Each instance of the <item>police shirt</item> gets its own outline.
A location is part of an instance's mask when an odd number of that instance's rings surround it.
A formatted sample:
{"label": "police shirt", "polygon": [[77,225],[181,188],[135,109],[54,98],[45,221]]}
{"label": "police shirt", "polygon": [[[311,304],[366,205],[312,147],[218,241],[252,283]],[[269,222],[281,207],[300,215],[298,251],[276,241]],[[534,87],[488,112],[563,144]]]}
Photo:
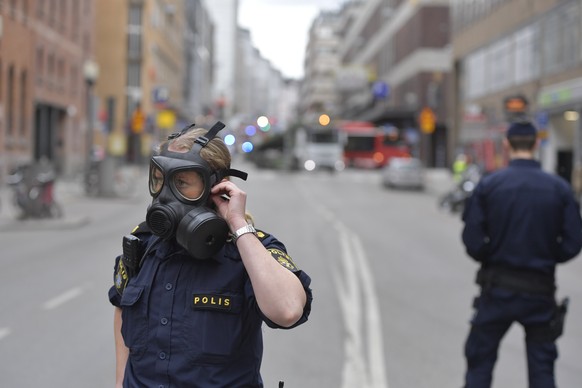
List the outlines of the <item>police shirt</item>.
{"label": "police shirt", "polygon": [[[149,247],[138,274],[128,279],[123,277],[125,270],[119,256],[116,261],[114,278],[116,283],[109,291],[110,302],[122,309],[122,334],[125,344],[129,349],[129,356],[125,371],[124,387],[263,387],[260,370],[263,348],[261,326],[263,321],[272,328],[281,328],[262,314],[258,306],[250,280],[234,242],[227,242],[214,259],[198,260],[191,257],[179,246],[161,240],[149,234],[141,234],[139,239]],[[286,252],[285,246],[273,236],[258,230],[257,236],[279,263],[295,273],[300,280],[307,294],[307,301],[303,316],[294,326],[300,325],[308,319],[312,299],[309,276],[297,268]]]}
{"label": "police shirt", "polygon": [[582,249],[582,223],[579,207],[568,184],[563,178],[543,172],[538,161],[526,159],[515,159],[510,162],[508,167],[483,178],[468,201],[463,215],[464,227],[462,238],[468,254],[476,260],[485,264],[498,265],[515,268],[529,269],[554,276],[555,264],[574,258]]}

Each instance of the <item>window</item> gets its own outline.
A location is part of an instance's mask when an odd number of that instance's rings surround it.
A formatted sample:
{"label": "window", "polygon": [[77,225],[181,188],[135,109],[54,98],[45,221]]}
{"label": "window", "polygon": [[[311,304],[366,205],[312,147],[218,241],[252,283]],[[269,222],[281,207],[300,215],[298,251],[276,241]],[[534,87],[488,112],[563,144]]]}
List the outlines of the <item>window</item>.
{"label": "window", "polygon": [[44,71],[44,51],[42,47],[38,47],[40,48],[37,48],[36,63],[37,85],[41,85],[43,81]]}
{"label": "window", "polygon": [[539,24],[535,23],[520,30],[515,33],[515,81],[517,85],[531,80],[539,76],[540,65],[539,44]]}
{"label": "window", "polygon": [[483,49],[467,57],[466,62],[466,67],[467,87],[466,94],[469,99],[479,97],[487,92],[486,71],[486,49]]}
{"label": "window", "polygon": [[73,96],[77,96],[78,94],[78,87],[77,89],[79,75],[79,71],[77,67],[78,66],[72,65],[70,71],[70,95]]}
{"label": "window", "polygon": [[140,58],[141,54],[141,34],[129,33],[128,36],[128,54],[129,58],[131,58],[135,59]]}
{"label": "window", "polygon": [[49,54],[47,64],[47,76],[46,78],[48,82],[48,87],[51,88],[54,84],[55,61],[53,54]]}
{"label": "window", "polygon": [[19,133],[19,137],[23,138],[26,136],[27,130],[26,128],[27,124],[26,106],[27,98],[27,74],[25,70],[21,72],[20,83],[20,115],[19,119],[20,123]]}
{"label": "window", "polygon": [[492,91],[500,90],[508,87],[513,84],[513,73],[514,69],[513,62],[512,37],[510,36],[499,41],[493,44],[488,51],[489,51],[488,59],[490,71],[488,82]]}
{"label": "window", "polygon": [[128,65],[127,82],[127,86],[132,87],[140,87],[141,71],[141,67],[140,63],[132,62],[131,61]]}
{"label": "window", "polygon": [[7,128],[8,136],[10,137],[14,135],[14,66],[10,65],[8,70],[7,107]]}
{"label": "window", "polygon": [[561,12],[561,23],[563,60],[563,64],[565,68],[570,68],[575,66],[578,62],[580,54],[580,46],[578,43],[580,40],[580,19],[579,2],[573,3],[563,8]]}
{"label": "window", "polygon": [[142,15],[142,6],[138,4],[132,4],[130,7],[128,19],[128,57],[132,59],[138,59],[141,57],[142,45],[141,41],[142,37],[141,31]]}

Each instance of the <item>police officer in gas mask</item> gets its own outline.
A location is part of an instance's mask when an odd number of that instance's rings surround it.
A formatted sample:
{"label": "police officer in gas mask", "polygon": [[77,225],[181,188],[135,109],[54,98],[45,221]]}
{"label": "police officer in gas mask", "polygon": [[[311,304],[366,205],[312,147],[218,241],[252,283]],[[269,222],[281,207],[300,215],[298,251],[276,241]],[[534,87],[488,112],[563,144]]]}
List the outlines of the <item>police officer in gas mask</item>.
{"label": "police officer in gas mask", "polygon": [[149,172],[149,191],[153,199],[146,213],[146,220],[123,238],[123,254],[116,258],[113,285],[109,291],[109,299],[115,307],[114,321],[116,349],[116,384],[123,387],[180,386],[236,386],[263,387],[259,370],[262,357],[262,322],[273,328],[292,328],[304,323],[310,314],[312,296],[309,276],[295,265],[283,243],[274,236],[254,228],[254,222],[246,210],[246,194],[228,177],[247,178],[247,173],[230,168],[231,157],[227,147],[216,134],[225,126],[219,122],[209,130],[188,128],[170,136],[151,160]]}

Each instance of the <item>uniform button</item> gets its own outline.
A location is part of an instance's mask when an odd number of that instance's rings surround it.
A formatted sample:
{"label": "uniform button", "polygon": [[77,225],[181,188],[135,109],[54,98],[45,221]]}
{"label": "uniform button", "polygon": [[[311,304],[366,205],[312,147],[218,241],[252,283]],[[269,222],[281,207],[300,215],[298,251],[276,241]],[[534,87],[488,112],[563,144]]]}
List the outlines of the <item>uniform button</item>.
{"label": "uniform button", "polygon": [[165,286],[166,290],[168,290],[168,291],[172,289],[172,287],[173,287],[171,283],[167,283]]}
{"label": "uniform button", "polygon": [[165,318],[161,318],[161,323],[162,325],[166,325],[168,323],[168,319],[164,317]]}
{"label": "uniform button", "polygon": [[166,359],[166,353],[164,352],[160,352],[159,354],[159,358],[163,360]]}

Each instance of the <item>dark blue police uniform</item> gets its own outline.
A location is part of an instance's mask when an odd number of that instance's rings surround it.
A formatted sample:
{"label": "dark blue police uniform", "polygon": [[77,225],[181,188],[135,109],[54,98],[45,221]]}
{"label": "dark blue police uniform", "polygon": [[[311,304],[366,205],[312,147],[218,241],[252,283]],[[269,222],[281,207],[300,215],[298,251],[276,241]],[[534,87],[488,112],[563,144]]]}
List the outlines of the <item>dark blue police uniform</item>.
{"label": "dark blue police uniform", "polygon": [[561,333],[558,310],[554,295],[555,287],[555,265],[576,257],[582,247],[582,222],[578,205],[567,182],[561,178],[542,171],[537,161],[526,159],[513,159],[508,167],[483,178],[478,185],[468,202],[463,215],[465,225],[462,236],[468,254],[482,265],[476,281],[481,285],[481,293],[474,303],[476,311],[465,347],[467,363],[466,388],[490,387],[500,341],[515,320],[524,326],[530,387],[554,387],[554,363],[557,357],[556,339]]}
{"label": "dark blue police uniform", "polygon": [[[122,336],[130,352],[125,371],[124,387],[205,387],[263,387],[260,371],[263,348],[261,328],[262,322],[273,328],[281,328],[263,315],[257,304],[251,283],[235,244],[229,241],[213,259],[197,260],[176,244],[171,244],[148,233],[138,234],[142,244],[148,249],[138,274],[128,279],[123,263],[118,256],[115,267],[115,284],[109,291],[110,302],[122,309]],[[263,244],[280,263],[295,273],[300,280],[307,294],[307,303],[302,317],[294,326],[300,325],[308,319],[312,299],[309,276],[297,268],[286,253],[285,246],[273,236],[259,231],[257,235]]]}

